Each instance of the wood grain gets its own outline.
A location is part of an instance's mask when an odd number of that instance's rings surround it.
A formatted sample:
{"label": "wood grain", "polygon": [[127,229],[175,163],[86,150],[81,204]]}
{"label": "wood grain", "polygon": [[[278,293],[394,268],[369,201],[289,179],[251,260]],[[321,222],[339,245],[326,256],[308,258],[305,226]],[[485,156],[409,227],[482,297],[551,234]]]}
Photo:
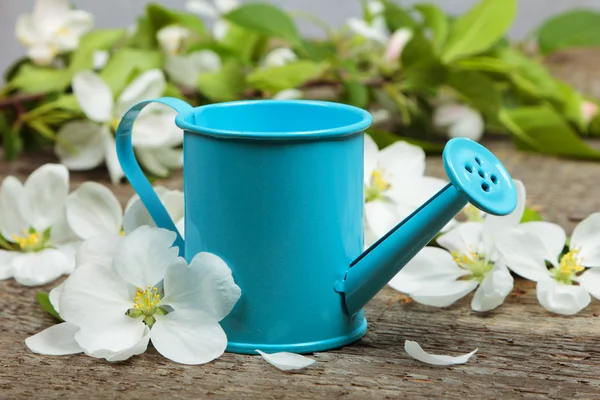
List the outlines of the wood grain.
{"label": "wood grain", "polygon": [[[34,298],[37,288],[23,288],[11,281],[0,282],[0,398],[159,398],[306,399],[335,398],[345,399],[452,398],[485,399],[508,398],[539,399],[549,398],[564,399],[600,398],[600,302],[596,301],[576,316],[565,317],[549,314],[536,301],[534,283],[517,280],[515,289],[503,306],[490,313],[476,313],[470,310],[470,296],[449,308],[439,309],[419,305],[389,289],[385,289],[365,308],[370,325],[367,336],[355,344],[335,351],[313,354],[318,364],[297,373],[285,373],[275,369],[258,357],[228,354],[205,366],[184,366],[170,362],[151,349],[145,354],[116,365],[84,356],[44,357],[30,353],[23,344],[25,338],[51,325],[54,321],[40,309]],[[525,182],[530,203],[540,208],[545,218],[561,224],[570,232],[578,221],[593,211],[600,211],[600,164],[557,159],[515,152],[509,143],[495,142],[488,145],[503,160],[514,177]],[[404,340],[416,340],[429,352],[447,354],[462,354],[479,347],[479,351],[466,365],[449,367],[432,367],[413,360],[403,351]],[[38,164],[52,159],[37,155],[22,159],[18,163],[0,165],[0,175],[15,174],[22,178]],[[88,179],[107,182],[102,170],[84,174],[72,174],[73,188]],[[441,160],[435,157],[428,160],[428,173],[444,177]],[[133,194],[127,185],[112,187],[123,203]],[[174,188],[182,185],[181,175],[177,175],[162,184]]]}

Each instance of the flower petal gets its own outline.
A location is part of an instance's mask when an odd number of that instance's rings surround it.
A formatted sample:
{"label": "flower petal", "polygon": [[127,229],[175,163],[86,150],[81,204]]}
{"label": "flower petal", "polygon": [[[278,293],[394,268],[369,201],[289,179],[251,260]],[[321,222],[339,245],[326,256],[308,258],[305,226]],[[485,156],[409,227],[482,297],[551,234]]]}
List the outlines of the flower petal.
{"label": "flower petal", "polygon": [[147,327],[140,318],[136,319],[131,318],[123,313],[120,315],[113,315],[109,318],[107,317],[92,324],[86,323],[81,328],[75,335],[75,339],[85,353],[93,356],[98,355],[103,358],[108,352],[113,353],[121,353],[129,354],[132,348],[138,349],[139,342],[143,339]]}
{"label": "flower petal", "polygon": [[433,282],[429,285],[420,287],[418,290],[415,290],[410,293],[411,298],[417,302],[425,305],[439,307],[446,307],[451,305],[458,300],[465,296],[476,288],[478,284],[475,280],[458,280],[451,282],[447,281]]}
{"label": "flower petal", "polygon": [[201,252],[194,256],[189,266],[182,258],[171,264],[167,270],[164,280],[165,297],[162,302],[171,306],[175,311],[184,310],[192,310],[204,312],[212,316],[218,321],[226,317],[231,311],[241,295],[241,290],[234,282],[231,270],[221,258],[211,253]]}
{"label": "flower petal", "polygon": [[63,281],[60,285],[52,289],[49,294],[49,300],[52,306],[56,312],[60,314],[60,298],[64,289],[65,283],[67,281]]}
{"label": "flower petal", "polygon": [[476,349],[470,353],[459,356],[436,355],[425,352],[417,342],[407,340],[405,343],[405,351],[412,357],[427,364],[444,366],[451,365],[464,364],[479,350]]}
{"label": "flower petal", "polygon": [[91,264],[78,265],[71,275],[65,282],[59,301],[60,316],[65,320],[71,322],[80,327],[96,326],[106,320],[110,321],[124,316],[128,309],[133,306],[133,301],[129,291],[130,287],[108,266],[89,263]]}
{"label": "flower petal", "polygon": [[32,14],[33,19],[37,26],[39,28],[43,30],[45,34],[52,34],[62,26],[65,22],[70,9],[69,0],[41,0],[35,2]]}
{"label": "flower petal", "polygon": [[25,216],[31,226],[41,233],[46,229],[52,226],[63,214],[65,204],[65,200],[69,191],[69,173],[67,169],[64,165],[56,164],[45,164],[34,171],[28,178],[24,184],[27,206],[27,213]]}
{"label": "flower petal", "polygon": [[526,190],[524,184],[518,180],[514,180],[514,182],[517,194],[517,204],[513,212],[505,216],[486,215],[483,224],[484,228],[482,234],[486,253],[490,253],[494,251],[494,246],[495,236],[501,233],[504,229],[518,226],[523,216],[526,200]]}
{"label": "flower petal", "polygon": [[215,19],[219,16],[219,12],[212,3],[206,0],[188,0],[185,5],[185,9],[189,12],[199,14],[200,16]]}
{"label": "flower petal", "polygon": [[467,222],[459,225],[455,228],[440,236],[437,239],[438,244],[446,249],[450,252],[457,252],[463,254],[468,254],[472,251],[476,252],[480,254],[484,251],[482,243],[482,238],[483,224],[476,222]]}
{"label": "flower petal", "polygon": [[84,114],[91,120],[100,123],[108,123],[112,121],[113,107],[114,103],[112,91],[101,77],[93,71],[79,71],[73,78],[72,86],[75,97]]}
{"label": "flower petal", "polygon": [[568,285],[558,282],[552,278],[548,277],[537,282],[537,298],[541,305],[547,310],[558,314],[567,315],[574,315],[589,305],[591,301],[590,295],[583,286]]}
{"label": "flower petal", "polygon": [[15,34],[18,40],[24,45],[28,47],[34,46],[34,45],[43,41],[44,40],[43,35],[39,32],[33,19],[31,15],[26,14],[20,15],[17,19],[15,27]]}
{"label": "flower petal", "polygon": [[364,183],[366,186],[370,186],[373,172],[377,167],[379,150],[377,145],[370,135],[366,134],[364,136]]}
{"label": "flower petal", "polygon": [[116,151],[116,145],[115,140],[107,126],[104,125],[102,135],[104,152],[105,154],[105,159],[111,182],[114,184],[118,184],[123,178],[125,176],[120,164]]}
{"label": "flower petal", "polygon": [[277,100],[292,100],[301,99],[305,96],[304,95],[303,91],[298,89],[285,89],[278,92],[274,95],[273,95],[272,99]]}
{"label": "flower petal", "polygon": [[63,355],[77,354],[83,351],[75,340],[75,334],[79,331],[79,327],[67,322],[54,325],[26,339],[25,344],[31,351],[37,354],[56,356]]}
{"label": "flower petal", "polygon": [[0,281],[8,279],[12,277],[13,275],[11,261],[18,253],[4,250],[0,250]]}
{"label": "flower petal", "polygon": [[391,229],[401,222],[402,218],[394,204],[386,201],[379,200],[376,200],[365,203],[365,216],[367,227],[379,238],[386,234]]}
{"label": "flower petal", "polygon": [[159,69],[152,69],[143,73],[139,76],[130,84],[125,88],[117,100],[115,113],[118,118],[120,118],[134,105],[142,101],[151,100],[160,97],[164,92],[166,88],[166,81],[163,72]]}
{"label": "flower petal", "polygon": [[457,137],[465,137],[476,141],[480,139],[484,130],[484,122],[480,113],[466,105],[451,103],[442,105],[435,110],[433,118],[434,125],[439,128],[448,128],[448,136],[452,138]]}
{"label": "flower petal", "polygon": [[588,267],[600,267],[600,213],[593,213],[576,226],[571,237],[570,248],[579,250],[579,255],[583,260],[583,264]]}
{"label": "flower petal", "polygon": [[[549,272],[546,266],[545,259],[547,252],[546,248],[542,242],[537,237],[523,231],[518,228],[507,229],[500,235],[496,236],[495,245],[500,259],[508,268],[522,277],[536,282],[543,278],[548,276]],[[556,262],[556,260],[550,260],[549,261]]]}
{"label": "flower petal", "polygon": [[393,63],[398,62],[402,53],[404,48],[412,38],[413,34],[411,30],[406,28],[402,28],[396,30],[388,41],[385,51],[384,56],[384,60],[389,63]]}
{"label": "flower petal", "polygon": [[410,294],[410,293],[432,284],[445,281],[453,282],[463,276],[469,275],[469,272],[461,268],[454,262],[451,254],[442,249],[434,247],[425,247],[389,282],[389,285],[397,291]]}
{"label": "flower petal", "polygon": [[598,299],[600,299],[600,268],[589,268],[579,276],[577,280],[581,286],[593,296]]}
{"label": "flower petal", "polygon": [[423,177],[425,170],[425,153],[421,147],[413,145],[403,141],[398,141],[380,150],[378,157],[378,168],[382,168],[384,173],[384,178],[389,181],[392,187],[401,186],[404,182]]}
{"label": "flower petal", "polygon": [[96,358],[102,358],[110,362],[117,362],[124,361],[135,355],[143,354],[147,349],[149,343],[150,337],[150,331],[146,326],[144,332],[144,333],[141,339],[133,346],[120,351],[115,352],[107,350],[102,349],[91,353],[85,353],[89,356]]}
{"label": "flower petal", "polygon": [[166,110],[164,105],[156,103],[147,106],[141,111],[136,121],[133,129],[132,140],[134,147],[159,147],[169,145],[172,137],[172,130],[180,130],[175,124],[175,120],[177,113],[173,110]]}
{"label": "flower petal", "polygon": [[546,252],[544,256],[545,260],[554,263],[559,257],[564,248],[566,240],[566,234],[563,228],[556,224],[542,221],[536,221],[534,222],[529,222],[519,225],[518,229],[536,237],[543,243]]}
{"label": "flower petal", "polygon": [[54,42],[60,52],[71,51],[75,50],[79,45],[80,37],[92,29],[94,21],[93,15],[82,10],[70,10],[66,15],[66,19],[64,23],[61,27],[59,33],[54,36]]}
{"label": "flower petal", "polygon": [[24,253],[13,256],[11,263],[13,276],[18,283],[25,286],[37,286],[46,284],[55,280],[62,275],[71,272],[73,261],[66,258],[62,252],[56,249],[49,248],[38,252]]}
{"label": "flower petal", "polygon": [[257,349],[256,352],[260,354],[265,361],[277,368],[284,371],[297,370],[302,369],[315,364],[316,360],[297,354],[293,353],[285,352],[281,352],[268,354],[261,351]]}
{"label": "flower petal", "polygon": [[67,217],[69,224],[75,233],[83,239],[87,239],[91,237],[107,233],[120,233],[122,222],[122,209],[120,204],[113,192],[105,186],[95,182],[85,182],[76,190],[67,197],[66,203]]}
{"label": "flower petal", "polygon": [[12,235],[20,235],[24,229],[27,230],[29,225],[25,218],[22,201],[26,198],[25,189],[19,180],[13,176],[7,176],[2,182],[0,186],[0,235],[9,241],[13,241]]}
{"label": "flower petal", "polygon": [[161,147],[159,148],[139,148],[135,150],[139,161],[143,166],[146,169],[150,172],[158,176],[165,177],[169,175],[170,170],[180,168],[183,164],[183,151],[178,149],[173,149],[169,147]]}
{"label": "flower petal", "polygon": [[486,275],[475,292],[471,305],[473,310],[481,312],[489,311],[494,309],[501,305],[506,297],[510,294],[513,288],[514,280],[508,269],[502,265],[496,264],[492,270]]}
{"label": "flower petal", "polygon": [[35,64],[42,66],[49,66],[57,55],[57,49],[53,46],[49,44],[43,43],[37,43],[28,48],[27,55]]}
{"label": "flower petal", "polygon": [[266,67],[279,67],[295,61],[298,57],[291,49],[284,47],[280,47],[272,50],[265,56],[264,65]]}
{"label": "flower petal", "polygon": [[379,25],[375,26],[370,25],[362,19],[354,18],[350,18],[347,22],[348,27],[356,34],[365,38],[366,39],[385,45],[388,39],[387,36],[387,32],[383,31]]}
{"label": "flower petal", "polygon": [[148,286],[153,287],[163,280],[168,267],[175,262],[178,257],[178,248],[172,246],[176,238],[176,234],[165,229],[153,228],[146,226],[142,226],[125,237],[115,255],[114,262],[114,268],[124,281],[136,287],[146,288]]}
{"label": "flower petal", "polygon": [[401,186],[392,186],[387,192],[388,196],[398,203],[408,206],[413,210],[418,208],[446,186],[448,182],[442,179],[424,176],[422,177],[402,182]]}
{"label": "flower petal", "polygon": [[213,316],[200,312],[184,310],[176,311],[163,316],[157,316],[150,333],[152,342],[157,351],[165,357],[182,364],[194,365],[207,363],[217,358],[223,354],[227,346],[227,339],[224,331]]}
{"label": "flower petal", "polygon": [[102,132],[105,128],[97,123],[87,120],[82,120],[65,123],[58,132],[54,148],[54,152],[58,157],[61,163],[71,170],[87,170],[92,169],[102,164],[105,157],[105,152],[103,146],[103,141]]}
{"label": "flower petal", "polygon": [[75,262],[77,266],[88,264],[93,264],[102,267],[111,268],[113,263],[113,259],[124,237],[117,233],[113,234],[106,234],[93,237],[82,242],[75,255]]}

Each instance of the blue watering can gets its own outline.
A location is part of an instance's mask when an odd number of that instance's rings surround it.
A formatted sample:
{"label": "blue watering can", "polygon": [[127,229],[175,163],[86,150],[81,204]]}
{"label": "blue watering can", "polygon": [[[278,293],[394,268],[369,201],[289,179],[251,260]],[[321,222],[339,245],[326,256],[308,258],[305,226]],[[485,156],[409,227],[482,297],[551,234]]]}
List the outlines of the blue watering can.
{"label": "blue watering can", "polygon": [[176,227],[136,161],[132,145],[132,127],[139,112],[149,103],[156,102],[170,106],[179,113],[175,122],[184,132],[185,243],[179,233],[175,244],[188,262],[199,252],[211,252],[226,260],[243,295],[229,316],[221,322],[229,340],[227,351],[254,354],[255,349],[271,352],[283,351],[306,353],[337,348],[356,341],[366,333],[367,324],[361,308],[469,202],[487,213],[501,216],[510,213],[516,207],[516,192],[511,177],[497,158],[481,145],[466,139],[450,139],[443,154],[449,184],[363,253],[363,132],[372,122],[371,114],[361,109],[331,102],[270,100],[227,102],[194,108],[179,99],[160,98],[135,105],[124,115],[116,135],[119,160],[126,175],[158,226],[177,232]]}

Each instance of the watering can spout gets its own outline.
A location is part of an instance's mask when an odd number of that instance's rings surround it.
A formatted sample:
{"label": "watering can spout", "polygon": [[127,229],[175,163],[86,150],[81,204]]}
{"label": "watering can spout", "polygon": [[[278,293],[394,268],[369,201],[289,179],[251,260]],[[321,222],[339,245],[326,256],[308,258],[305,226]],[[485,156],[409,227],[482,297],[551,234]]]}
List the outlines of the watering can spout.
{"label": "watering can spout", "polygon": [[391,230],[352,262],[343,280],[336,282],[335,290],[343,294],[346,311],[353,316],[408,263],[423,247],[427,245],[444,226],[469,202],[486,213],[497,215],[505,215],[513,212],[517,202],[516,190],[512,179],[500,161],[484,147],[471,140],[457,138],[449,141],[444,150],[443,157],[446,172],[450,180],[449,184]]}

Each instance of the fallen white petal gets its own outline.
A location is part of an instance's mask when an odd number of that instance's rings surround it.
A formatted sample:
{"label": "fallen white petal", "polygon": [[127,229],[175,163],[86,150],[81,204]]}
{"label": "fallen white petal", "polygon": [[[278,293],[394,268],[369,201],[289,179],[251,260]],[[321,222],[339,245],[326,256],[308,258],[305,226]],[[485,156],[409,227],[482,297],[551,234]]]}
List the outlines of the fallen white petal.
{"label": "fallen white petal", "polygon": [[407,340],[405,343],[405,351],[412,357],[422,362],[433,365],[446,366],[451,365],[464,364],[479,350],[476,349],[470,353],[458,356],[436,355],[425,352],[417,342]]}
{"label": "fallen white petal", "polygon": [[45,355],[65,355],[81,353],[83,351],[74,338],[75,334],[79,331],[79,328],[71,323],[66,322],[56,325],[54,325],[26,339],[25,343],[32,352]]}
{"label": "fallen white petal", "polygon": [[591,301],[591,296],[583,286],[568,285],[557,281],[549,277],[543,277],[537,284],[536,290],[537,298],[541,305],[547,310],[558,314],[567,315],[574,315],[588,306]]}
{"label": "fallen white petal", "polygon": [[302,356],[298,354],[286,352],[281,352],[268,354],[258,350],[254,350],[261,355],[263,359],[267,361],[270,364],[281,370],[286,371],[303,369],[316,363],[314,359]]}

